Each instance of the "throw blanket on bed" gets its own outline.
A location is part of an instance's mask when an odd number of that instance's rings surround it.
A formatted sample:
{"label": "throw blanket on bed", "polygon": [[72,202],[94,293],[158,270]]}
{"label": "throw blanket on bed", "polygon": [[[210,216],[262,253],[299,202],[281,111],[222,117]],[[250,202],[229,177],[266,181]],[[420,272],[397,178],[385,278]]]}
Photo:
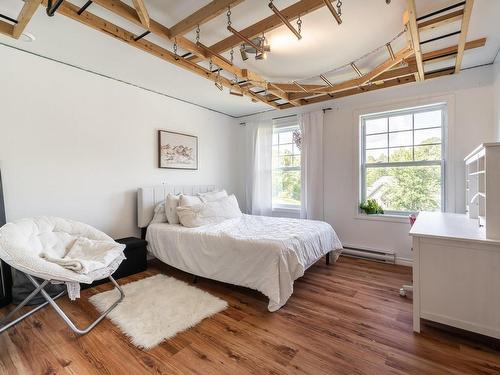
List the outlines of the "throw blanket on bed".
{"label": "throw blanket on bed", "polygon": [[78,237],[74,242],[67,252],[62,258],[55,253],[48,251],[40,253],[40,257],[50,262],[55,263],[65,268],[81,274],[89,274],[93,272],[107,267],[120,256],[125,248],[125,245],[109,241],[104,241],[92,240],[82,237]]}
{"label": "throw blanket on bed", "polygon": [[194,228],[158,223],[150,225],[147,232],[148,249],[163,262],[190,273],[220,281],[252,288],[260,291],[269,298],[268,311],[275,311],[284,305],[293,293],[293,282],[304,274],[305,270],[328,252],[333,251],[335,261],[342,249],[342,245],[333,229],[327,222],[248,215],[243,215],[239,218],[225,220],[221,223]]}

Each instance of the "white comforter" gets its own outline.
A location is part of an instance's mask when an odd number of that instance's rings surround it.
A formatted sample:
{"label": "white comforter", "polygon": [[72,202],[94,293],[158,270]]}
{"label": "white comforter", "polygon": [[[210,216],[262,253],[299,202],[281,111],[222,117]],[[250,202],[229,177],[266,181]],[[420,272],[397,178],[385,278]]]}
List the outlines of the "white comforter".
{"label": "white comforter", "polygon": [[244,215],[240,218],[227,220],[221,223],[192,228],[161,223],[151,224],[147,231],[148,250],[163,262],[182,270],[200,276],[258,290],[269,298],[268,311],[276,311],[284,305],[293,293],[293,282],[304,274],[305,270],[328,252],[333,251],[333,260],[336,260],[343,247],[332,227],[324,222],[318,221]]}

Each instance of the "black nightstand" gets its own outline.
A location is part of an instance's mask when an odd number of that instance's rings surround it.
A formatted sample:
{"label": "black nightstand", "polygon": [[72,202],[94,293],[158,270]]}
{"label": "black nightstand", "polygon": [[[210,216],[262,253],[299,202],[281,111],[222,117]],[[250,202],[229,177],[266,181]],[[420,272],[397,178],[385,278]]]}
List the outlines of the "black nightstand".
{"label": "black nightstand", "polygon": [[[147,241],[133,237],[124,238],[115,240],[116,242],[127,245],[124,252],[126,259],[121,263],[119,267],[112,275],[115,280],[147,270]],[[83,288],[87,287],[91,287],[110,281],[106,278],[95,282],[88,286],[84,284],[80,284]]]}

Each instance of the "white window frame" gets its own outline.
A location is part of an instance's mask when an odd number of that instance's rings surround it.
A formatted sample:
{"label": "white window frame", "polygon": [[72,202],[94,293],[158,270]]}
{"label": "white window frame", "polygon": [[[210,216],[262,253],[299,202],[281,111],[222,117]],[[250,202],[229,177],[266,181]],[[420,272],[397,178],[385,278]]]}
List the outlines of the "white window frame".
{"label": "white window frame", "polygon": [[[412,114],[437,110],[441,110],[442,117],[441,120],[441,160],[435,161],[390,162],[371,164],[369,168],[378,168],[414,166],[422,166],[439,165],[441,168],[441,211],[445,212],[447,208],[447,191],[446,187],[447,183],[446,162],[448,154],[447,147],[448,112],[449,110],[447,102],[439,102],[437,103],[414,107],[384,111],[372,114],[364,114],[359,116],[360,127],[358,141],[360,146],[359,159],[360,162],[358,184],[359,182],[358,217],[361,213],[359,206],[360,203],[366,200],[366,169],[367,169],[365,157],[366,121],[370,120],[398,115]],[[374,216],[382,217],[404,217],[415,212],[406,211],[385,210],[384,214]],[[412,131],[414,131],[414,118],[412,115]],[[387,136],[392,133],[388,129]],[[389,142],[387,148],[389,150]]]}
{"label": "white window frame", "polygon": [[[273,135],[275,130],[275,129],[282,130],[292,127],[298,127],[298,119],[296,115],[292,116],[288,116],[281,118],[273,119]],[[272,211],[276,213],[282,213],[286,214],[288,213],[295,217],[296,212],[300,212],[300,204],[296,205],[286,204],[276,204],[272,203]],[[286,167],[276,168],[284,171],[301,171],[301,167],[300,166],[296,167]],[[275,168],[271,168],[274,173]],[[274,144],[271,145],[274,146]],[[302,186],[302,180],[301,183]]]}

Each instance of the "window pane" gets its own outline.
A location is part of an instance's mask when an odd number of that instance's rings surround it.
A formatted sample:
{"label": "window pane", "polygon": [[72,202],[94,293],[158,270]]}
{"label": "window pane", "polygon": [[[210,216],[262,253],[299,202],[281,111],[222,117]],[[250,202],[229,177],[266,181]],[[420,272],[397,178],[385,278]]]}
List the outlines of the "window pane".
{"label": "window pane", "polygon": [[385,210],[402,211],[439,211],[441,206],[441,170],[440,166],[412,166],[408,167],[372,168],[366,168],[366,199],[375,199],[382,205]]}
{"label": "window pane", "polygon": [[277,145],[278,143],[278,133],[273,133],[273,138],[272,143],[273,145]]}
{"label": "window pane", "polygon": [[388,146],[387,143],[387,134],[382,134],[380,135],[372,135],[366,136],[366,143],[365,147],[368,149],[379,148],[383,148]]}
{"label": "window pane", "polygon": [[441,143],[441,128],[433,128],[435,129],[431,129],[417,130],[415,132],[415,145],[426,144],[437,143]]}
{"label": "window pane", "polygon": [[285,132],[280,132],[279,135],[279,140],[280,144],[288,143],[292,143],[293,136],[292,135],[293,132],[291,131],[287,131]]}
{"label": "window pane", "polygon": [[297,156],[293,156],[293,162],[292,166],[296,167],[300,167],[301,165],[301,156],[299,155],[295,155]]}
{"label": "window pane", "polygon": [[391,147],[404,146],[411,146],[413,143],[413,138],[412,131],[407,131],[403,132],[389,133],[389,146]]}
{"label": "window pane", "polygon": [[365,130],[366,134],[371,134],[378,133],[387,132],[387,118],[380,118],[378,119],[366,120],[365,123]]}
{"label": "window pane", "polygon": [[410,114],[411,115],[406,115],[390,117],[389,120],[389,131],[391,131],[412,130],[412,115]]}
{"label": "window pane", "polygon": [[415,129],[431,127],[437,127],[441,126],[441,110],[435,110],[437,111],[422,112],[414,114]]}
{"label": "window pane", "polygon": [[426,160],[427,161],[432,161],[441,160],[441,145],[430,145],[428,146],[415,146],[415,160],[418,161]]}
{"label": "window pane", "polygon": [[384,163],[388,161],[387,149],[379,149],[377,150],[368,150],[366,151],[366,155],[365,157],[366,163],[379,163],[384,162]]}
{"label": "window pane", "polygon": [[293,148],[292,144],[284,144],[286,145],[280,144],[279,149],[280,156],[287,155],[292,155],[293,153]]}
{"label": "window pane", "polygon": [[398,162],[413,161],[413,147],[400,147],[398,148],[393,148],[389,149],[389,162]]}
{"label": "window pane", "polygon": [[280,156],[279,159],[279,167],[289,167],[293,166],[293,158],[295,158],[291,155],[287,155],[285,156]]}
{"label": "window pane", "polygon": [[273,173],[273,205],[300,205],[300,196],[301,190],[300,175],[300,171],[286,171],[275,170]]}

